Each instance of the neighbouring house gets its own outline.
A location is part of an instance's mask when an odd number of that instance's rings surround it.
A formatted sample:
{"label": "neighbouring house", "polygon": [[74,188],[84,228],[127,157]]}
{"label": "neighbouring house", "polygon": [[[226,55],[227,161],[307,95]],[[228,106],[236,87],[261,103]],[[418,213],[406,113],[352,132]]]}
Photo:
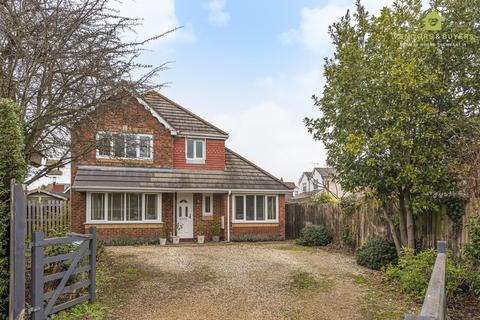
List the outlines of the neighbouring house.
{"label": "neighbouring house", "polygon": [[27,195],[29,200],[35,200],[39,202],[50,200],[56,200],[67,201],[70,197],[70,184],[55,183],[51,183],[51,184],[28,191]]}
{"label": "neighbouring house", "polygon": [[[269,237],[284,238],[285,226],[285,195],[292,193],[293,188],[225,146],[228,134],[157,92],[152,91],[142,96],[129,95],[120,102],[113,99],[95,109],[93,116],[82,120],[71,131],[72,153],[74,157],[88,144],[95,146],[71,166],[72,189],[71,193],[72,227],[75,232],[84,232],[91,226],[96,226],[99,234],[103,239],[153,237],[158,237],[161,231],[187,239],[195,238],[203,228],[207,239],[211,236],[210,228],[213,223],[221,224],[221,238],[228,240],[252,235]],[[94,116],[95,125],[91,120]]]}
{"label": "neighbouring house", "polygon": [[334,168],[314,167],[312,171],[303,172],[299,180],[298,185],[298,191],[292,201],[306,200],[312,197],[321,192],[329,192],[338,199],[342,197],[345,193],[342,189],[340,185],[334,181],[335,172]]}

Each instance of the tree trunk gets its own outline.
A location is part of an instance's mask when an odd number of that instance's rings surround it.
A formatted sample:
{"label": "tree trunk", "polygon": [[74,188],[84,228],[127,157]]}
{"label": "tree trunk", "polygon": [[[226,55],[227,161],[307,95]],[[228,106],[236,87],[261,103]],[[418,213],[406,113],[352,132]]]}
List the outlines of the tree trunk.
{"label": "tree trunk", "polygon": [[409,190],[406,190],[405,195],[405,208],[407,227],[408,248],[416,249],[415,248],[415,228],[413,214],[411,208],[411,196]]}
{"label": "tree trunk", "polygon": [[389,210],[388,205],[384,203],[383,206],[383,213],[384,217],[388,224],[392,235],[397,252],[398,255],[402,254],[401,253],[401,248],[402,246],[395,227],[394,224],[389,215]]}
{"label": "tree trunk", "polygon": [[405,196],[403,190],[400,190],[399,197],[399,204],[400,208],[399,217],[399,228],[401,243],[402,246],[407,246],[408,242],[407,232],[406,223],[406,215]]}

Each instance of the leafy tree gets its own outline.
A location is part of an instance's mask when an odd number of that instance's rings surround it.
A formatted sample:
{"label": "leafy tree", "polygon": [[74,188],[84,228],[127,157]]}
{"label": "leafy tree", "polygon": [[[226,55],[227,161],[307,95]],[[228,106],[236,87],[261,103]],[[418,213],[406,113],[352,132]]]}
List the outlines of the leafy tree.
{"label": "leafy tree", "polygon": [[0,99],[0,140],[2,143],[0,145],[0,319],[8,319],[8,313],[9,275],[9,270],[10,222],[10,189],[11,179],[15,179],[21,183],[26,173],[26,165],[23,155],[23,131],[17,107],[11,100],[5,99]]}
{"label": "leafy tree", "polygon": [[[165,64],[155,67],[139,64],[137,59],[143,50],[145,44],[164,35],[164,33],[139,42],[125,42],[124,32],[134,30],[140,21],[136,19],[119,16],[112,6],[117,1],[109,0],[47,0],[43,1],[29,0],[7,0],[0,2],[0,83],[0,96],[12,99],[18,106],[24,127],[25,146],[24,155],[28,162],[38,163],[39,157],[58,160],[36,168],[31,168],[27,184],[75,160],[70,152],[70,129],[81,118],[89,116],[94,108],[112,96],[118,97],[125,92],[142,92],[159,86],[150,80],[165,68]],[[81,157],[95,146],[91,143],[85,145],[84,150],[77,150],[75,157]],[[93,124],[95,126],[95,117],[91,117]],[[133,73],[141,75],[133,78]]]}
{"label": "leafy tree", "polygon": [[[323,141],[328,153],[327,163],[336,168],[343,188],[350,191],[371,191],[384,205],[384,215],[390,225],[397,250],[402,246],[415,247],[414,205],[417,199],[423,199],[428,195],[457,191],[459,176],[453,169],[458,167],[458,151],[453,141],[454,133],[465,119],[465,103],[459,106],[456,90],[470,90],[470,82],[449,81],[455,78],[454,71],[445,66],[461,64],[454,68],[459,74],[465,57],[457,48],[454,54],[449,47],[424,27],[422,7],[420,0],[399,0],[390,8],[384,7],[379,16],[370,16],[359,1],[353,17],[349,12],[329,29],[335,48],[334,58],[326,59],[325,70],[326,84],[321,98],[313,97],[322,114],[321,118],[305,119],[306,126],[316,139]],[[446,16],[455,16],[460,19],[457,8],[449,4],[443,7]],[[386,203],[392,201],[398,203],[398,210]],[[478,58],[478,51],[467,50],[469,54]],[[460,53],[461,59],[454,55]]]}

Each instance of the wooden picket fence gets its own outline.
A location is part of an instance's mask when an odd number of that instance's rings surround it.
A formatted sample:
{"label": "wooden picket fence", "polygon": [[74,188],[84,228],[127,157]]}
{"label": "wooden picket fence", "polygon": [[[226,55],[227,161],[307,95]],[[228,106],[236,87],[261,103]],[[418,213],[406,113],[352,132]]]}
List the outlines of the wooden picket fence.
{"label": "wooden picket fence", "polygon": [[26,235],[28,239],[31,239],[34,230],[40,230],[49,235],[52,230],[70,230],[71,222],[71,214],[69,208],[69,201],[55,200],[49,200],[39,201],[31,199],[27,201],[26,231]]}

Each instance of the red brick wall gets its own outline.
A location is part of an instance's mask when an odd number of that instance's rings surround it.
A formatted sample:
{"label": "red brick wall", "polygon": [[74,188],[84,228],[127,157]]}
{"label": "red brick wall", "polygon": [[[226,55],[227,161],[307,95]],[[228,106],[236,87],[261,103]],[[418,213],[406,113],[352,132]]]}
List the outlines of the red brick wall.
{"label": "red brick wall", "polygon": [[[75,156],[85,150],[90,149],[88,153],[75,163],[74,166],[78,164],[94,164],[122,166],[131,166],[154,167],[171,168],[173,165],[173,138],[169,130],[163,124],[159,123],[157,119],[134,99],[130,99],[122,104],[114,105],[109,104],[101,107],[93,116],[95,120],[86,120],[79,123],[72,131],[72,155]],[[153,160],[96,159],[96,149],[92,147],[95,142],[97,131],[122,132],[125,125],[127,128],[127,132],[149,134],[153,135]]]}
{"label": "red brick wall", "polygon": [[206,139],[206,158],[204,164],[190,164],[186,163],[185,146],[185,137],[178,137],[174,139],[173,150],[173,165],[175,168],[190,169],[199,169],[220,170],[224,170],[225,166],[225,144],[224,140]]}
{"label": "red brick wall", "polygon": [[193,232],[195,239],[199,233],[198,227],[200,223],[203,223],[204,229],[205,241],[211,240],[210,225],[214,223],[220,223],[221,219],[221,216],[225,214],[224,199],[226,199],[226,194],[213,194],[213,203],[212,201],[213,216],[203,216],[203,194],[199,193],[195,193],[193,196],[193,207],[194,215],[193,220],[194,227]]}

